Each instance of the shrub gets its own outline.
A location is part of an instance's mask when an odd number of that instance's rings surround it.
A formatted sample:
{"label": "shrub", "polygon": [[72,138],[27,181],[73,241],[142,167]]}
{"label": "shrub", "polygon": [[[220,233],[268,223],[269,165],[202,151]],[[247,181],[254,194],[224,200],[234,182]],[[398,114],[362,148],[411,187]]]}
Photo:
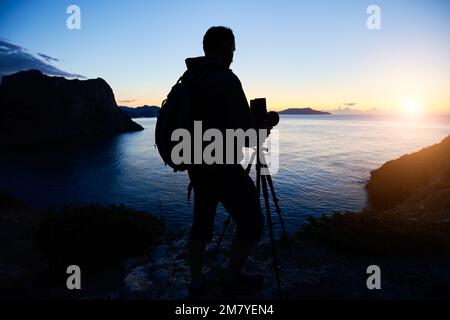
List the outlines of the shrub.
{"label": "shrub", "polygon": [[5,208],[20,207],[24,207],[25,205],[20,199],[13,195],[8,192],[4,191],[0,191],[0,208]]}
{"label": "shrub", "polygon": [[41,219],[35,231],[35,243],[38,249],[50,258],[60,262],[75,264],[102,265],[113,262],[117,262],[129,257],[137,256],[155,245],[164,232],[164,225],[161,220],[152,215],[137,211],[123,205],[116,206],[88,205],[66,205],[60,210],[50,209]]}
{"label": "shrub", "polygon": [[296,236],[304,238],[311,238],[339,250],[354,254],[403,255],[432,254],[450,252],[449,237],[449,226],[428,221],[420,220],[409,220],[397,215],[385,212],[364,211],[360,213],[347,212],[343,213],[335,213],[330,216],[323,216],[319,218],[310,217],[307,223]]}

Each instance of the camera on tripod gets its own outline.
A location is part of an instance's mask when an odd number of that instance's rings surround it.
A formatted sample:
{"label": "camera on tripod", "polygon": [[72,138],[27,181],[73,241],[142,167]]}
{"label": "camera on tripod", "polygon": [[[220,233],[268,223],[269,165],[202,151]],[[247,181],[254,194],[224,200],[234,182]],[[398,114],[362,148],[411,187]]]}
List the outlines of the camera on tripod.
{"label": "camera on tripod", "polygon": [[[278,294],[281,299],[282,296],[280,274],[280,267],[278,263],[277,251],[275,246],[275,242],[271,212],[271,207],[269,201],[269,189],[275,208],[275,210],[279,218],[283,237],[287,244],[288,240],[278,199],[276,195],[271,175],[266,163],[264,154],[260,152],[263,141],[258,141],[256,147],[256,152],[253,153],[245,171],[249,174],[256,156],[256,186],[258,197],[261,193],[261,187],[264,200],[264,204],[271,245],[273,260],[273,264],[277,287]],[[279,117],[278,113],[273,111],[267,113],[266,102],[266,98],[259,98],[250,101],[250,109],[254,116],[255,126],[256,130],[267,130],[270,134],[270,130],[279,123]],[[229,215],[225,223],[224,229],[221,234],[215,250],[214,256],[216,256],[224,236],[231,221],[231,216]],[[265,173],[262,173],[262,169],[265,169]],[[259,140],[259,133],[256,138]],[[258,202],[261,209],[260,200]]]}
{"label": "camera on tripod", "polygon": [[276,126],[279,122],[279,116],[277,112],[273,111],[267,112],[266,103],[266,98],[258,98],[250,101],[250,108],[253,115],[255,121],[255,125],[256,129],[269,129]]}

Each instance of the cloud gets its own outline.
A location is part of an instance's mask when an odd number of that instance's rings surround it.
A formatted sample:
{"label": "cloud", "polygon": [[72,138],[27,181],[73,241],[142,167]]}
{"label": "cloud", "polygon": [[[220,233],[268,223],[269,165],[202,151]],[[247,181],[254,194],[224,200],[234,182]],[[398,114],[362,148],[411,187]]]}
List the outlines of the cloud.
{"label": "cloud", "polygon": [[70,78],[85,78],[84,76],[67,72],[60,69],[51,64],[53,62],[57,62],[60,60],[47,55],[39,53],[35,55],[31,53],[26,49],[22,47],[0,39],[0,77],[6,75],[26,70],[36,69],[48,75],[59,76]]}
{"label": "cloud", "polygon": [[51,57],[47,55],[40,53],[38,53],[38,57],[39,56],[48,62],[59,62],[59,59]]}
{"label": "cloud", "polygon": [[126,99],[124,100],[118,100],[118,102],[123,103],[132,103],[136,101],[136,99]]}

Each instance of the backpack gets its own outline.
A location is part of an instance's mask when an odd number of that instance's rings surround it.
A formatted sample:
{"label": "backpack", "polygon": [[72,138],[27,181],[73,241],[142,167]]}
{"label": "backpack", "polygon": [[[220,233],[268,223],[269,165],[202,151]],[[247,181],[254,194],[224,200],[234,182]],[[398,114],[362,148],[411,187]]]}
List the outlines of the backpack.
{"label": "backpack", "polygon": [[156,147],[165,165],[169,165],[175,171],[184,171],[188,168],[186,164],[176,164],[172,162],[171,155],[172,149],[179,141],[171,141],[171,137],[174,130],[181,128],[189,130],[192,126],[191,107],[190,95],[187,81],[183,79],[185,75],[185,73],[176,83],[172,88],[167,97],[162,103],[161,108],[158,113],[155,131],[155,139]]}
{"label": "backpack", "polygon": [[187,71],[180,77],[169,93],[167,97],[162,103],[161,108],[158,113],[155,131],[155,143],[159,153],[164,163],[172,168],[175,172],[180,171],[184,171],[189,168],[190,164],[174,164],[171,158],[171,154],[173,147],[180,141],[172,141],[171,138],[173,132],[177,129],[181,128],[192,132],[193,124],[193,109],[192,104],[194,87],[198,85],[200,81],[209,73],[209,70],[204,70],[199,75],[193,78],[189,75]]}

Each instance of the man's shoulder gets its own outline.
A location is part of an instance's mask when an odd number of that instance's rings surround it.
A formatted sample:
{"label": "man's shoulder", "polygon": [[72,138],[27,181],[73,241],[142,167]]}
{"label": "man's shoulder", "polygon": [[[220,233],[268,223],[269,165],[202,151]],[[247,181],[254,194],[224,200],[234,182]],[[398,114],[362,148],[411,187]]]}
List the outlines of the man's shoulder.
{"label": "man's shoulder", "polygon": [[228,75],[230,79],[230,81],[234,81],[240,84],[240,80],[236,74],[230,69],[226,70],[228,71]]}
{"label": "man's shoulder", "polygon": [[241,86],[241,82],[236,74],[230,69],[224,69],[226,68],[222,69],[219,69],[216,74],[219,79],[225,84],[231,87]]}

